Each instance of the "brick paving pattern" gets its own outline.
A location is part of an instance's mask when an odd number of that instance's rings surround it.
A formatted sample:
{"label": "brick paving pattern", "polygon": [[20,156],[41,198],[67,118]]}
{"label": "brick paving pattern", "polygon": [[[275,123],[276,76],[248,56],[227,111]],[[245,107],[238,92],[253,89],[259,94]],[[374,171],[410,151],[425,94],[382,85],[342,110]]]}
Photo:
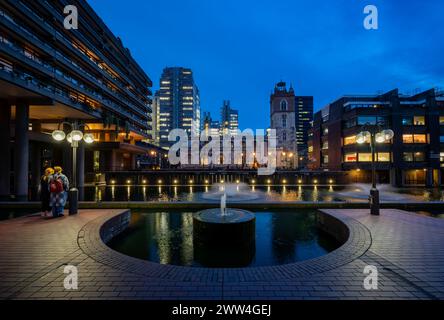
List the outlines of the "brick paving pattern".
{"label": "brick paving pattern", "polygon": [[[109,220],[125,216],[123,210],[83,210],[78,216],[69,216],[59,219],[43,219],[37,215],[0,222],[0,299],[185,299],[246,300],[283,299],[444,299],[444,220],[418,216],[397,210],[384,209],[379,217],[369,216],[368,210],[352,209],[321,210],[341,220],[350,229],[350,237],[346,244],[332,253],[312,260],[281,266],[244,269],[212,269],[165,266],[125,256],[108,248],[102,241],[101,227]],[[69,291],[64,289],[63,281],[66,276],[63,272],[65,265],[76,265],[79,271],[79,290]],[[363,288],[364,268],[368,265],[377,266],[379,273],[379,290],[368,291]]]}

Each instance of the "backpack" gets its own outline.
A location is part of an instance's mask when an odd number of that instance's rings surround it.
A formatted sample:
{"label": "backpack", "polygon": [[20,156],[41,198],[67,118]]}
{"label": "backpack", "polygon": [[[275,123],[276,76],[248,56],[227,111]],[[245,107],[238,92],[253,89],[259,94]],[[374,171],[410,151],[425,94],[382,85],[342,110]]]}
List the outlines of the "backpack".
{"label": "backpack", "polygon": [[54,180],[53,178],[50,184],[50,192],[53,193],[60,193],[64,191],[64,188],[62,179],[60,177],[56,177]]}

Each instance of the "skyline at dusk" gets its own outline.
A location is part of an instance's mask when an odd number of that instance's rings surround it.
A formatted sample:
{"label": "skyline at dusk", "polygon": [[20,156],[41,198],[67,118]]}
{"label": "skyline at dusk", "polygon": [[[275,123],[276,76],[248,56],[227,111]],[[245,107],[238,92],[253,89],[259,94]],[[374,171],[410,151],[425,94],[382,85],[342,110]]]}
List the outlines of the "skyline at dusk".
{"label": "skyline at dusk", "polygon": [[323,300],[341,300],[339,312],[360,316],[346,305],[359,300],[358,310],[364,310],[363,300],[405,301],[444,300],[444,64],[443,0],[416,1],[384,0],[243,0],[106,1],[102,0],[0,0],[0,227],[0,303],[21,310],[14,301],[114,301],[99,305],[101,313],[134,309],[127,304],[136,301],[144,315],[165,319],[261,318],[282,319],[306,306],[310,314],[326,311],[329,320],[335,312],[330,302],[325,309]]}
{"label": "skyline at dusk", "polygon": [[396,1],[372,1],[379,9],[379,29],[369,31],[363,28],[364,15],[363,10],[369,1],[337,1],[334,5],[320,1],[293,1],[285,0],[275,4],[268,1],[245,1],[241,3],[230,0],[217,4],[212,2],[190,1],[151,2],[132,0],[124,3],[95,0],[89,0],[90,4],[98,13],[114,34],[121,37],[125,46],[130,48],[132,55],[153,80],[155,90],[159,87],[159,79],[164,66],[181,66],[191,68],[201,93],[201,107],[217,116],[223,100],[230,99],[234,107],[239,109],[240,128],[264,128],[269,126],[269,98],[276,82],[282,80],[293,84],[297,95],[313,95],[316,111],[344,94],[376,94],[398,87],[404,94],[435,87],[443,87],[444,63],[440,57],[444,44],[436,40],[444,36],[444,30],[436,28],[444,5],[439,1],[428,1],[424,3],[400,3]]}

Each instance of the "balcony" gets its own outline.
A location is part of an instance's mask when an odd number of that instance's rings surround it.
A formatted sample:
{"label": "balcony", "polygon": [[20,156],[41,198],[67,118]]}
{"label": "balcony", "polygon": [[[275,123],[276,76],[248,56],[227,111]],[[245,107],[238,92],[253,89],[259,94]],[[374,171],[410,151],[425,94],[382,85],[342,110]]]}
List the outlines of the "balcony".
{"label": "balcony", "polygon": [[[72,70],[74,65],[77,70],[74,70],[77,74],[84,77],[86,74],[89,78],[89,81],[93,80],[95,85],[98,85],[108,93],[120,101],[125,101],[128,106],[133,109],[141,115],[144,116],[148,111],[131,103],[129,100],[122,96],[115,93],[89,73],[83,69],[42,40],[10,18],[0,14],[0,22],[13,31],[32,43],[35,46],[42,49],[47,54],[56,58],[60,62],[61,62]],[[44,28],[51,34],[55,34],[55,37],[74,53],[76,56],[80,56],[83,61],[102,74],[111,82],[118,86],[135,101],[136,101],[142,105],[139,98],[127,88],[128,87],[110,75],[110,74],[98,66],[98,64],[92,61],[61,34],[53,29],[48,23],[42,20],[25,6],[24,5],[20,5],[32,17],[46,27]]]}

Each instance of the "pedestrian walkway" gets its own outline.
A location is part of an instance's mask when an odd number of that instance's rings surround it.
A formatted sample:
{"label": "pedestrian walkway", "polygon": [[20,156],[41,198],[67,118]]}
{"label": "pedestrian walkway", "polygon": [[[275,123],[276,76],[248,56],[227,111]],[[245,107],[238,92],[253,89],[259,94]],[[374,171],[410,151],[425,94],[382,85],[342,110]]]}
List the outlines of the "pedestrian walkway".
{"label": "pedestrian walkway", "polygon": [[[321,210],[341,220],[350,229],[350,238],[343,247],[325,256],[316,259],[283,266],[242,269],[212,269],[165,266],[125,256],[110,249],[101,240],[108,239],[129,214],[126,210],[83,210],[78,215],[55,219],[43,219],[38,216],[31,216],[0,222],[0,299],[219,299],[440,299],[444,299],[444,220],[419,216],[398,210],[383,210],[380,217],[369,216],[368,210],[356,209]],[[67,291],[63,285],[65,265],[77,265],[79,273],[79,290]],[[379,273],[378,290],[368,291],[364,288],[364,268],[369,265],[377,266]]]}

